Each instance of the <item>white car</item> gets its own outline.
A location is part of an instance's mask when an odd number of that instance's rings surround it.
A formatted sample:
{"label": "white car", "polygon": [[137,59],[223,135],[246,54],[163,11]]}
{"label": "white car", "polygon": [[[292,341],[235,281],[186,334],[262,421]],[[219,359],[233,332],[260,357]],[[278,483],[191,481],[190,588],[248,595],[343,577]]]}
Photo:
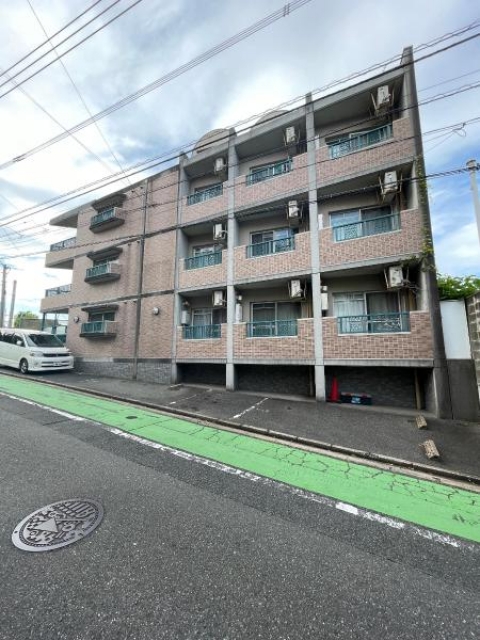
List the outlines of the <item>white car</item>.
{"label": "white car", "polygon": [[56,336],[46,332],[23,329],[16,329],[6,328],[0,330],[0,365],[16,368],[23,373],[44,371],[67,370],[73,369],[74,359],[70,352]]}

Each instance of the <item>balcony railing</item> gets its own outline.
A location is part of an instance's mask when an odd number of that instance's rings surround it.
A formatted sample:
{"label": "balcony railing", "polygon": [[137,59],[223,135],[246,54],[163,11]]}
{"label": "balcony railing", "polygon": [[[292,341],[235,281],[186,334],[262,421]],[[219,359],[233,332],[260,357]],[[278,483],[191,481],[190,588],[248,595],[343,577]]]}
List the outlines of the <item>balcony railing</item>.
{"label": "balcony railing", "polygon": [[124,224],[125,220],[125,211],[118,207],[112,207],[94,215],[90,220],[90,229],[95,232],[98,230],[101,231],[115,227]]}
{"label": "balcony railing", "polygon": [[256,169],[252,169],[251,173],[246,176],[246,184],[251,185],[271,178],[280,175],[290,172],[292,168],[292,163],[291,159],[290,159]]}
{"label": "balcony railing", "polygon": [[252,244],[246,247],[246,254],[247,258],[258,257],[282,252],[291,251],[295,249],[294,237],[292,237],[275,240]]}
{"label": "balcony railing", "polygon": [[392,137],[393,133],[392,124],[388,124],[381,127],[361,132],[349,134],[348,138],[344,138],[328,143],[330,158],[335,159],[351,153],[384,141]]}
{"label": "balcony railing", "polygon": [[50,251],[53,252],[58,251],[75,246],[76,244],[76,237],[72,237],[65,240],[59,242],[53,243],[50,247]]}
{"label": "balcony railing", "polygon": [[81,323],[81,327],[80,336],[99,336],[112,337],[116,335],[116,331],[117,323],[113,321],[93,321],[91,322]]}
{"label": "balcony railing", "polygon": [[217,251],[210,253],[201,255],[185,259],[185,269],[188,270],[197,269],[220,264],[222,261],[222,251]]}
{"label": "balcony railing", "polygon": [[400,215],[397,213],[362,221],[340,225],[333,227],[333,237],[335,242],[337,242],[375,235],[387,233],[400,229]]}
{"label": "balcony railing", "polygon": [[213,324],[209,325],[183,326],[183,339],[189,340],[190,339],[215,339],[221,337],[221,324]]}
{"label": "balcony railing", "polygon": [[192,194],[187,197],[187,205],[191,205],[199,203],[216,197],[222,195],[223,191],[223,184],[219,184],[212,187],[208,188],[195,192],[197,193]]}
{"label": "balcony railing", "polygon": [[63,285],[56,287],[47,289],[45,292],[45,297],[51,297],[68,293],[71,291],[71,284],[66,284],[68,285]]}
{"label": "balcony railing", "polygon": [[246,323],[247,337],[251,338],[258,337],[281,337],[298,336],[298,327],[296,318],[291,320],[264,321],[250,322]]}
{"label": "balcony railing", "polygon": [[96,281],[100,282],[114,280],[120,278],[121,274],[121,265],[117,262],[114,261],[106,263],[100,264],[87,269],[84,280],[87,282]]}
{"label": "balcony railing", "polygon": [[355,334],[359,333],[368,334],[410,332],[409,312],[398,312],[396,313],[387,313],[337,317],[339,334]]}

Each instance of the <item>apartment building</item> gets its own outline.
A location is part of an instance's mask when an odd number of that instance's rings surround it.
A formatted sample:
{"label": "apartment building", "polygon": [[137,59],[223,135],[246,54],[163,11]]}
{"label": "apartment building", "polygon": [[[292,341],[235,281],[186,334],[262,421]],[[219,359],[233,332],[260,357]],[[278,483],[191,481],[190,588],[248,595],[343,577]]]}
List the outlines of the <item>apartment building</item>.
{"label": "apartment building", "polygon": [[181,156],[177,164],[133,187],[55,217],[50,224],[72,228],[72,237],[50,247],[45,266],[65,269],[67,285],[47,291],[40,307],[46,318],[62,313],[68,315],[67,342],[82,370],[163,383],[188,382],[222,385],[228,389],[312,396],[324,402],[335,379],[341,392],[371,395],[372,403],[434,410],[439,415],[449,415],[449,396],[435,276],[431,264],[430,218],[422,173],[422,147],[411,49],[405,49],[399,67],[317,100],[307,94],[304,104],[291,110],[270,113],[247,130],[215,130],[202,137],[190,154]]}

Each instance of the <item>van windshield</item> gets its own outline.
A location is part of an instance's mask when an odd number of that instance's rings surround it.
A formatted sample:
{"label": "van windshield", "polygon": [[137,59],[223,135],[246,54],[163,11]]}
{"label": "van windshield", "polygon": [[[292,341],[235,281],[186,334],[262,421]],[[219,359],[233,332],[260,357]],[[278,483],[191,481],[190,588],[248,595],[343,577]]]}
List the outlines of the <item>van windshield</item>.
{"label": "van windshield", "polygon": [[64,345],[55,335],[49,334],[32,334],[34,333],[26,335],[29,346],[46,347],[64,347]]}

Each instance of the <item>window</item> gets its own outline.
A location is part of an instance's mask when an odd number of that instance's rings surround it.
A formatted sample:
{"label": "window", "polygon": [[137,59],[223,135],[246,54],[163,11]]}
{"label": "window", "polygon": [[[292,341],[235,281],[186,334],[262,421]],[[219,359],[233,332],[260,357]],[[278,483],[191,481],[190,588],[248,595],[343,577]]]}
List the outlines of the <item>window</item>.
{"label": "window", "polygon": [[400,302],[398,292],[385,291],[379,292],[333,293],[333,306],[334,314],[338,319],[339,333],[347,334],[352,333],[385,333],[409,331],[409,317],[407,312],[400,311]]}
{"label": "window", "polygon": [[247,185],[249,185],[266,180],[275,176],[284,174],[291,171],[292,165],[291,159],[286,159],[279,162],[256,166],[250,168],[250,174],[247,175],[246,180]]}
{"label": "window", "polygon": [[205,201],[218,196],[222,195],[223,191],[223,183],[218,183],[205,187],[195,188],[194,193],[187,197],[187,204],[190,205]]}
{"label": "window", "polygon": [[192,325],[183,327],[183,339],[212,339],[221,337],[221,324],[226,322],[226,310],[223,308],[200,308],[192,310]]}
{"label": "window", "polygon": [[109,312],[95,313],[89,313],[89,322],[97,322],[114,321],[115,319],[115,312],[113,311],[107,311]]}
{"label": "window", "polygon": [[266,302],[264,303],[252,303],[251,308],[251,322],[247,324],[247,333],[248,337],[262,337],[293,336],[297,335],[297,319],[301,317],[301,307],[299,303],[281,302]]}
{"label": "window", "polygon": [[294,230],[290,228],[283,228],[281,229],[269,230],[251,233],[251,244],[247,248],[247,257],[256,257],[292,250],[294,249]]}
{"label": "window", "polygon": [[369,146],[383,142],[392,137],[393,133],[392,125],[390,123],[380,127],[363,131],[356,131],[331,141],[327,141],[327,145],[329,149],[330,158],[335,159]]}
{"label": "window", "polygon": [[354,209],[330,213],[330,220],[333,231],[333,237],[335,242],[354,239],[362,237],[386,233],[400,229],[400,217],[398,213],[393,213],[388,205],[383,207],[377,207],[361,209]]}
{"label": "window", "polygon": [[193,257],[187,258],[185,260],[185,270],[202,268],[219,264],[222,262],[222,251],[220,245],[205,245],[203,246],[199,246],[193,247]]}

